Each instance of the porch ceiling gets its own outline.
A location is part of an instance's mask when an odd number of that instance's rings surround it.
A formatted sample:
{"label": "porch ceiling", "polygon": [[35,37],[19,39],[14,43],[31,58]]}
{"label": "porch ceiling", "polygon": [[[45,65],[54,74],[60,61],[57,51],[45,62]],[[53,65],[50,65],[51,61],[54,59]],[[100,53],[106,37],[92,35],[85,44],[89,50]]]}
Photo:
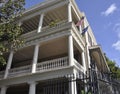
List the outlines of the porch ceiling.
{"label": "porch ceiling", "polygon": [[59,56],[67,54],[68,50],[68,45],[67,47],[68,42],[67,44],[67,38],[65,37],[61,38],[60,38],[50,41],[49,41],[45,43],[40,46],[39,55],[39,59],[44,59],[49,58],[47,59],[51,58],[49,59],[54,58],[58,56],[59,58]]}
{"label": "porch ceiling", "polygon": [[[66,6],[61,6],[63,7],[55,8],[55,9],[45,13],[43,23],[43,27],[48,25],[53,21],[58,20],[56,21],[61,21],[67,19],[67,12],[66,8],[67,10]],[[22,25],[24,33],[25,32],[29,32],[38,28],[39,21],[40,17],[40,15],[36,15],[36,16],[24,21]]]}
{"label": "porch ceiling", "polygon": [[13,60],[13,62],[19,62],[29,60],[31,60],[33,57],[34,46],[29,46],[31,47],[28,47],[21,49],[14,53]]}
{"label": "porch ceiling", "polygon": [[[65,37],[61,37],[63,38],[60,38],[53,40],[45,42],[40,44],[39,53],[39,59],[45,59],[50,57],[50,58],[54,56],[58,56],[61,55],[66,54],[68,50],[66,49],[68,49],[67,42],[67,38]],[[34,46],[29,46],[31,47],[28,47],[21,49],[14,53],[13,60],[14,63],[19,62],[21,62],[31,60],[33,59],[34,51]]]}

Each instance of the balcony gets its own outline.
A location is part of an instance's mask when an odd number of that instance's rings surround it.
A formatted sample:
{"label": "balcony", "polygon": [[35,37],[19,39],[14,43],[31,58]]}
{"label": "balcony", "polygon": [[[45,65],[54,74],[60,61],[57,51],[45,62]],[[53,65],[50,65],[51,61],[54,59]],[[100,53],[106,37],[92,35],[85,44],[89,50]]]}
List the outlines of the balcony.
{"label": "balcony", "polygon": [[[36,73],[40,73],[48,71],[57,70],[63,68],[69,67],[68,57],[63,57],[55,59],[42,62],[39,62],[37,65],[36,69]],[[10,69],[9,71],[8,78],[22,76],[31,74],[31,71],[32,65],[28,65],[26,66],[21,67]],[[79,70],[83,72],[84,68],[74,59],[75,66],[78,68],[79,68]],[[0,74],[0,78],[1,80],[4,76],[4,71],[1,71]]]}
{"label": "balcony", "polygon": [[[68,66],[68,57],[63,57],[61,58],[55,59],[47,61],[41,62],[38,63],[36,68],[36,72],[43,72],[52,70],[61,68],[67,66]],[[20,76],[27,75],[31,73],[31,70],[32,66],[31,65],[27,65],[27,66],[20,67],[18,68],[14,68],[9,70],[9,74],[8,77]]]}
{"label": "balcony", "polygon": [[104,81],[109,82],[110,80],[110,74],[106,73],[102,73],[99,71],[97,71],[97,75],[98,79]]}
{"label": "balcony", "polygon": [[[59,45],[59,50],[60,48],[59,52],[56,53],[59,54],[63,54],[68,53],[67,50],[67,39],[66,34],[72,33],[70,31],[71,28],[72,30],[73,38],[79,42],[81,42],[82,45],[84,45],[84,41],[83,43],[82,38],[80,35],[80,33],[74,23],[75,22],[68,22],[65,20],[62,21],[55,24],[57,25],[55,25],[51,27],[49,26],[43,27],[41,32],[39,33],[37,33],[37,30],[32,31],[28,33],[22,35],[21,37],[25,39],[26,43],[26,44],[31,45],[31,43],[35,43],[37,41],[45,40],[49,37],[51,38],[56,37],[61,35],[66,36],[61,38],[61,37],[57,40],[53,42],[49,41],[47,41],[47,45],[45,45],[43,44],[41,48],[40,46],[41,52],[38,53],[44,53],[44,54],[48,53],[46,49],[51,47],[52,52],[56,49],[50,46],[54,44],[57,44],[53,46],[55,47],[58,46],[59,43],[64,43]],[[36,68],[36,72],[43,72],[53,70],[59,69],[64,67],[68,67],[69,66],[68,57],[61,57],[63,58],[59,58],[47,61],[41,62],[38,63]],[[31,71],[32,65],[26,65],[28,66],[19,67],[10,69],[9,72],[8,77],[22,76],[25,75],[31,74]],[[19,51],[14,54],[15,57],[14,58],[18,59],[22,56],[21,53],[27,56],[30,56],[27,58],[31,58],[33,54],[33,45],[32,47],[28,47],[27,49],[27,47],[22,50]],[[76,66],[78,70],[79,68],[81,72],[82,71],[84,70],[83,66],[74,59],[75,68]],[[0,72],[0,79],[4,77],[4,72]],[[77,50],[76,46],[74,50]],[[42,54],[40,57],[43,56]],[[50,55],[52,56],[54,54]],[[23,59],[24,57],[24,56],[22,57]],[[29,53],[26,52],[31,52]],[[64,48],[64,52],[63,50]],[[57,52],[57,49],[56,50]]]}
{"label": "balcony", "polygon": [[80,71],[84,73],[84,68],[75,58],[74,60],[74,64],[76,68],[80,70]]}
{"label": "balcony", "polygon": [[8,77],[20,76],[30,74],[31,70],[32,65],[31,67],[31,65],[27,65],[27,66],[20,67],[11,69],[9,71]]}
{"label": "balcony", "polygon": [[49,71],[50,70],[57,69],[68,66],[69,65],[68,61],[68,57],[62,57],[64,58],[60,58],[47,61],[39,63],[37,65],[36,71],[39,72]]}
{"label": "balcony", "polygon": [[73,37],[77,40],[84,46],[85,45],[84,41],[85,41],[83,37],[81,35],[78,29],[74,23],[75,22],[67,22],[66,20],[62,20],[64,21],[61,21],[52,26],[47,26],[43,27],[40,33],[37,33],[37,30],[34,30],[30,32],[26,33],[21,36],[21,38],[25,40],[26,45],[28,45],[32,43],[34,43],[38,41],[43,41],[49,39],[47,38],[51,38],[59,36],[64,36],[69,34],[67,33],[70,33],[69,29],[71,29],[74,31],[72,32],[74,36]]}
{"label": "balcony", "polygon": [[39,38],[46,38],[44,37],[52,36],[58,32],[62,30],[66,30],[65,29],[71,28],[71,23],[69,23],[65,20],[64,20],[62,21],[61,21],[52,26],[49,26],[49,25],[42,28],[41,32],[39,33],[37,33],[37,30],[34,30],[30,32],[26,33],[21,36],[24,40],[25,38],[25,42],[29,42],[35,40]]}

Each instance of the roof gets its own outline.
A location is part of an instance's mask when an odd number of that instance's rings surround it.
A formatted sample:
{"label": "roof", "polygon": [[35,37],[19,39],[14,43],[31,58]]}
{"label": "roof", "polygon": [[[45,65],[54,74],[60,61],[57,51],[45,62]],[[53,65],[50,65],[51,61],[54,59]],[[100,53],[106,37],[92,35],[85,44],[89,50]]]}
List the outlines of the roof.
{"label": "roof", "polygon": [[105,72],[110,72],[109,68],[106,61],[105,57],[100,46],[99,45],[95,45],[90,47],[89,48],[90,54],[96,59],[97,63],[97,64],[99,68],[100,69]]}

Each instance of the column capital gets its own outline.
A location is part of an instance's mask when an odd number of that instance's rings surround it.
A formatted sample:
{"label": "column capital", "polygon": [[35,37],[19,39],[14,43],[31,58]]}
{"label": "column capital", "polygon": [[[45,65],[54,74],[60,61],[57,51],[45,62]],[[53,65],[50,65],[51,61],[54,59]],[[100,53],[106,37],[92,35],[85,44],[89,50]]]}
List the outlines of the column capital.
{"label": "column capital", "polygon": [[30,81],[26,83],[30,84],[28,85],[35,84],[35,85],[39,83],[35,81]]}
{"label": "column capital", "polygon": [[43,15],[44,17],[45,13],[43,11],[42,13],[41,11],[40,16]]}
{"label": "column capital", "polygon": [[35,94],[36,92],[36,82],[35,81],[31,81],[29,82],[28,82],[30,86],[29,87],[29,94]]}
{"label": "column capital", "polygon": [[40,43],[35,43],[34,45],[34,49],[37,49],[35,48],[40,47]]}

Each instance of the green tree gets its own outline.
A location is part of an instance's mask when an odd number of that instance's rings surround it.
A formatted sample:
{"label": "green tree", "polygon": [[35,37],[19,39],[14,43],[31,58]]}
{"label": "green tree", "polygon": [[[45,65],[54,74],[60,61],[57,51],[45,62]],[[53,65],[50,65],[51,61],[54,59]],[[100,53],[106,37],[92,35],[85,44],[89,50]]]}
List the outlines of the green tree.
{"label": "green tree", "polygon": [[19,37],[22,33],[22,29],[21,27],[16,20],[20,15],[21,17],[22,12],[24,9],[24,4],[25,4],[24,0],[2,0],[2,2],[0,2],[0,64],[4,65],[6,62],[4,58],[3,53],[8,51],[12,49],[16,49],[22,42],[20,38]]}
{"label": "green tree", "polygon": [[106,55],[105,58],[106,56],[106,60],[110,69],[110,70],[112,74],[110,75],[114,78],[120,79],[120,67],[117,66],[115,61],[110,60]]}

